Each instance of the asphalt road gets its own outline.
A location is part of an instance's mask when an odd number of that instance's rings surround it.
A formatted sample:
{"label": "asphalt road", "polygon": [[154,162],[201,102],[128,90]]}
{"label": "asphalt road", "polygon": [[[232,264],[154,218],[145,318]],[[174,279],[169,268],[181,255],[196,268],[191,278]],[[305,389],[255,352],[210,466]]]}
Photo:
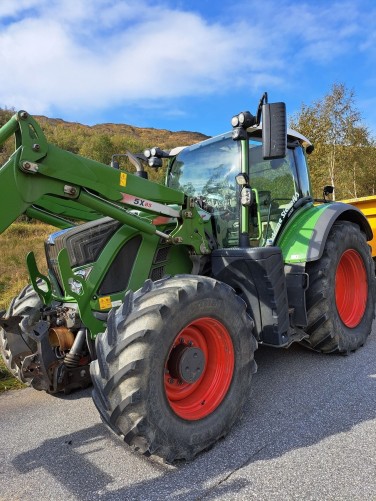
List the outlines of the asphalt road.
{"label": "asphalt road", "polygon": [[295,345],[288,350],[259,349],[256,358],[259,366],[242,420],[236,424],[228,436],[209,451],[202,454],[191,463],[171,466],[152,458],[145,458],[127,448],[120,439],[110,434],[101,422],[92,402],[89,390],[66,397],[55,397],[29,389],[0,394],[0,500],[107,500],[291,500],[376,500],[376,324],[373,333],[364,347],[348,357],[318,355]]}

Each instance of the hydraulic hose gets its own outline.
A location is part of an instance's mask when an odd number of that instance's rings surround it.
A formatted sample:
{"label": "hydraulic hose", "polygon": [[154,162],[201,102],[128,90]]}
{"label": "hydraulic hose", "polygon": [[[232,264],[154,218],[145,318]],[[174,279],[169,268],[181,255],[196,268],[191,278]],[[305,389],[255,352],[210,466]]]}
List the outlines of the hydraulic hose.
{"label": "hydraulic hose", "polygon": [[69,353],[65,356],[64,363],[68,368],[74,368],[78,366],[83,346],[86,339],[86,329],[82,327],[77,333],[74,341]]}

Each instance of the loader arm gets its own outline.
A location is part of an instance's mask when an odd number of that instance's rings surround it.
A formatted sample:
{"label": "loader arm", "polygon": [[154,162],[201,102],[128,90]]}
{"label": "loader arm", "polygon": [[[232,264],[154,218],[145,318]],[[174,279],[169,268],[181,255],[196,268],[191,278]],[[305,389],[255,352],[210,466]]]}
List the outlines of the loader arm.
{"label": "loader arm", "polygon": [[[3,190],[0,199],[0,232],[4,231],[17,217],[25,213],[44,221],[63,227],[70,223],[64,217],[87,220],[94,219],[100,215],[108,216],[148,234],[157,234],[171,243],[189,245],[196,254],[205,254],[210,252],[205,233],[205,226],[210,224],[202,218],[192,198],[186,197],[182,192],[152,182],[137,176],[63,150],[47,142],[46,138],[37,122],[26,111],[18,111],[0,130],[0,145],[14,134],[15,138],[15,150],[9,159],[0,169],[0,184]],[[141,215],[143,211],[176,219],[177,223],[175,229],[168,235],[160,232],[154,224]]]}
{"label": "loader arm", "polygon": [[26,215],[31,218],[37,219],[43,222],[57,227],[61,229],[72,227],[76,224],[72,221],[78,221],[82,222],[87,221],[92,221],[102,217],[102,214],[98,213],[79,204],[78,202],[66,199],[58,199],[46,195],[39,199],[37,204],[34,204],[26,210]]}

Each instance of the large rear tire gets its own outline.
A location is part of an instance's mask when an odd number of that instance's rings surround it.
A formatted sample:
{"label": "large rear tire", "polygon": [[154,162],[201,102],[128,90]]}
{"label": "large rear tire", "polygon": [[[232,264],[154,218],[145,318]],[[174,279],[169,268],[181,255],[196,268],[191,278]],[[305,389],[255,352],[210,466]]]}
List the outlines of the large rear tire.
{"label": "large rear tire", "polygon": [[[6,314],[7,317],[12,316],[17,316],[28,317],[31,323],[39,313],[42,303],[38,295],[31,285],[27,285],[11,302]],[[0,352],[6,366],[12,375],[24,384],[29,384],[31,380],[23,377],[21,370],[22,360],[24,357],[35,351],[36,346],[31,339],[27,340],[30,346],[30,351],[22,354],[15,358],[9,347],[7,335],[6,331],[2,328],[0,328]]]}
{"label": "large rear tire", "polygon": [[147,454],[156,454],[171,462],[178,459],[190,460],[201,451],[208,448],[227,433],[240,414],[249,390],[251,375],[256,369],[254,354],[257,344],[252,334],[253,322],[246,312],[245,304],[230,287],[211,278],[186,275],[182,275],[153,282],[147,281],[137,293],[128,292],[121,308],[110,313],[106,333],[98,336],[96,344],[98,359],[90,365],[94,387],[93,398],[104,422],[116,433],[123,436],[128,444]]}
{"label": "large rear tire", "polygon": [[314,350],[325,353],[346,353],[356,350],[364,344],[371,331],[375,308],[375,279],[374,266],[368,245],[364,236],[357,225],[346,221],[341,221],[334,224],[328,236],[323,254],[319,261],[307,263],[307,271],[309,275],[309,287],[306,293],[308,316],[308,330],[309,338],[302,343]]}

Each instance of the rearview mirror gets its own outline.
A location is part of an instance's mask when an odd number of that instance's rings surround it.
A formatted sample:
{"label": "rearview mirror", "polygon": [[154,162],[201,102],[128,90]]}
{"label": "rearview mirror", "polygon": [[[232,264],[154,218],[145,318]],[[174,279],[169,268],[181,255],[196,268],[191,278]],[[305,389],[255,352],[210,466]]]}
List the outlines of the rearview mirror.
{"label": "rearview mirror", "polygon": [[287,153],[287,131],[286,108],[285,103],[281,102],[278,103],[262,104],[262,124],[263,146],[263,156],[264,160],[276,159],[285,157]]}

